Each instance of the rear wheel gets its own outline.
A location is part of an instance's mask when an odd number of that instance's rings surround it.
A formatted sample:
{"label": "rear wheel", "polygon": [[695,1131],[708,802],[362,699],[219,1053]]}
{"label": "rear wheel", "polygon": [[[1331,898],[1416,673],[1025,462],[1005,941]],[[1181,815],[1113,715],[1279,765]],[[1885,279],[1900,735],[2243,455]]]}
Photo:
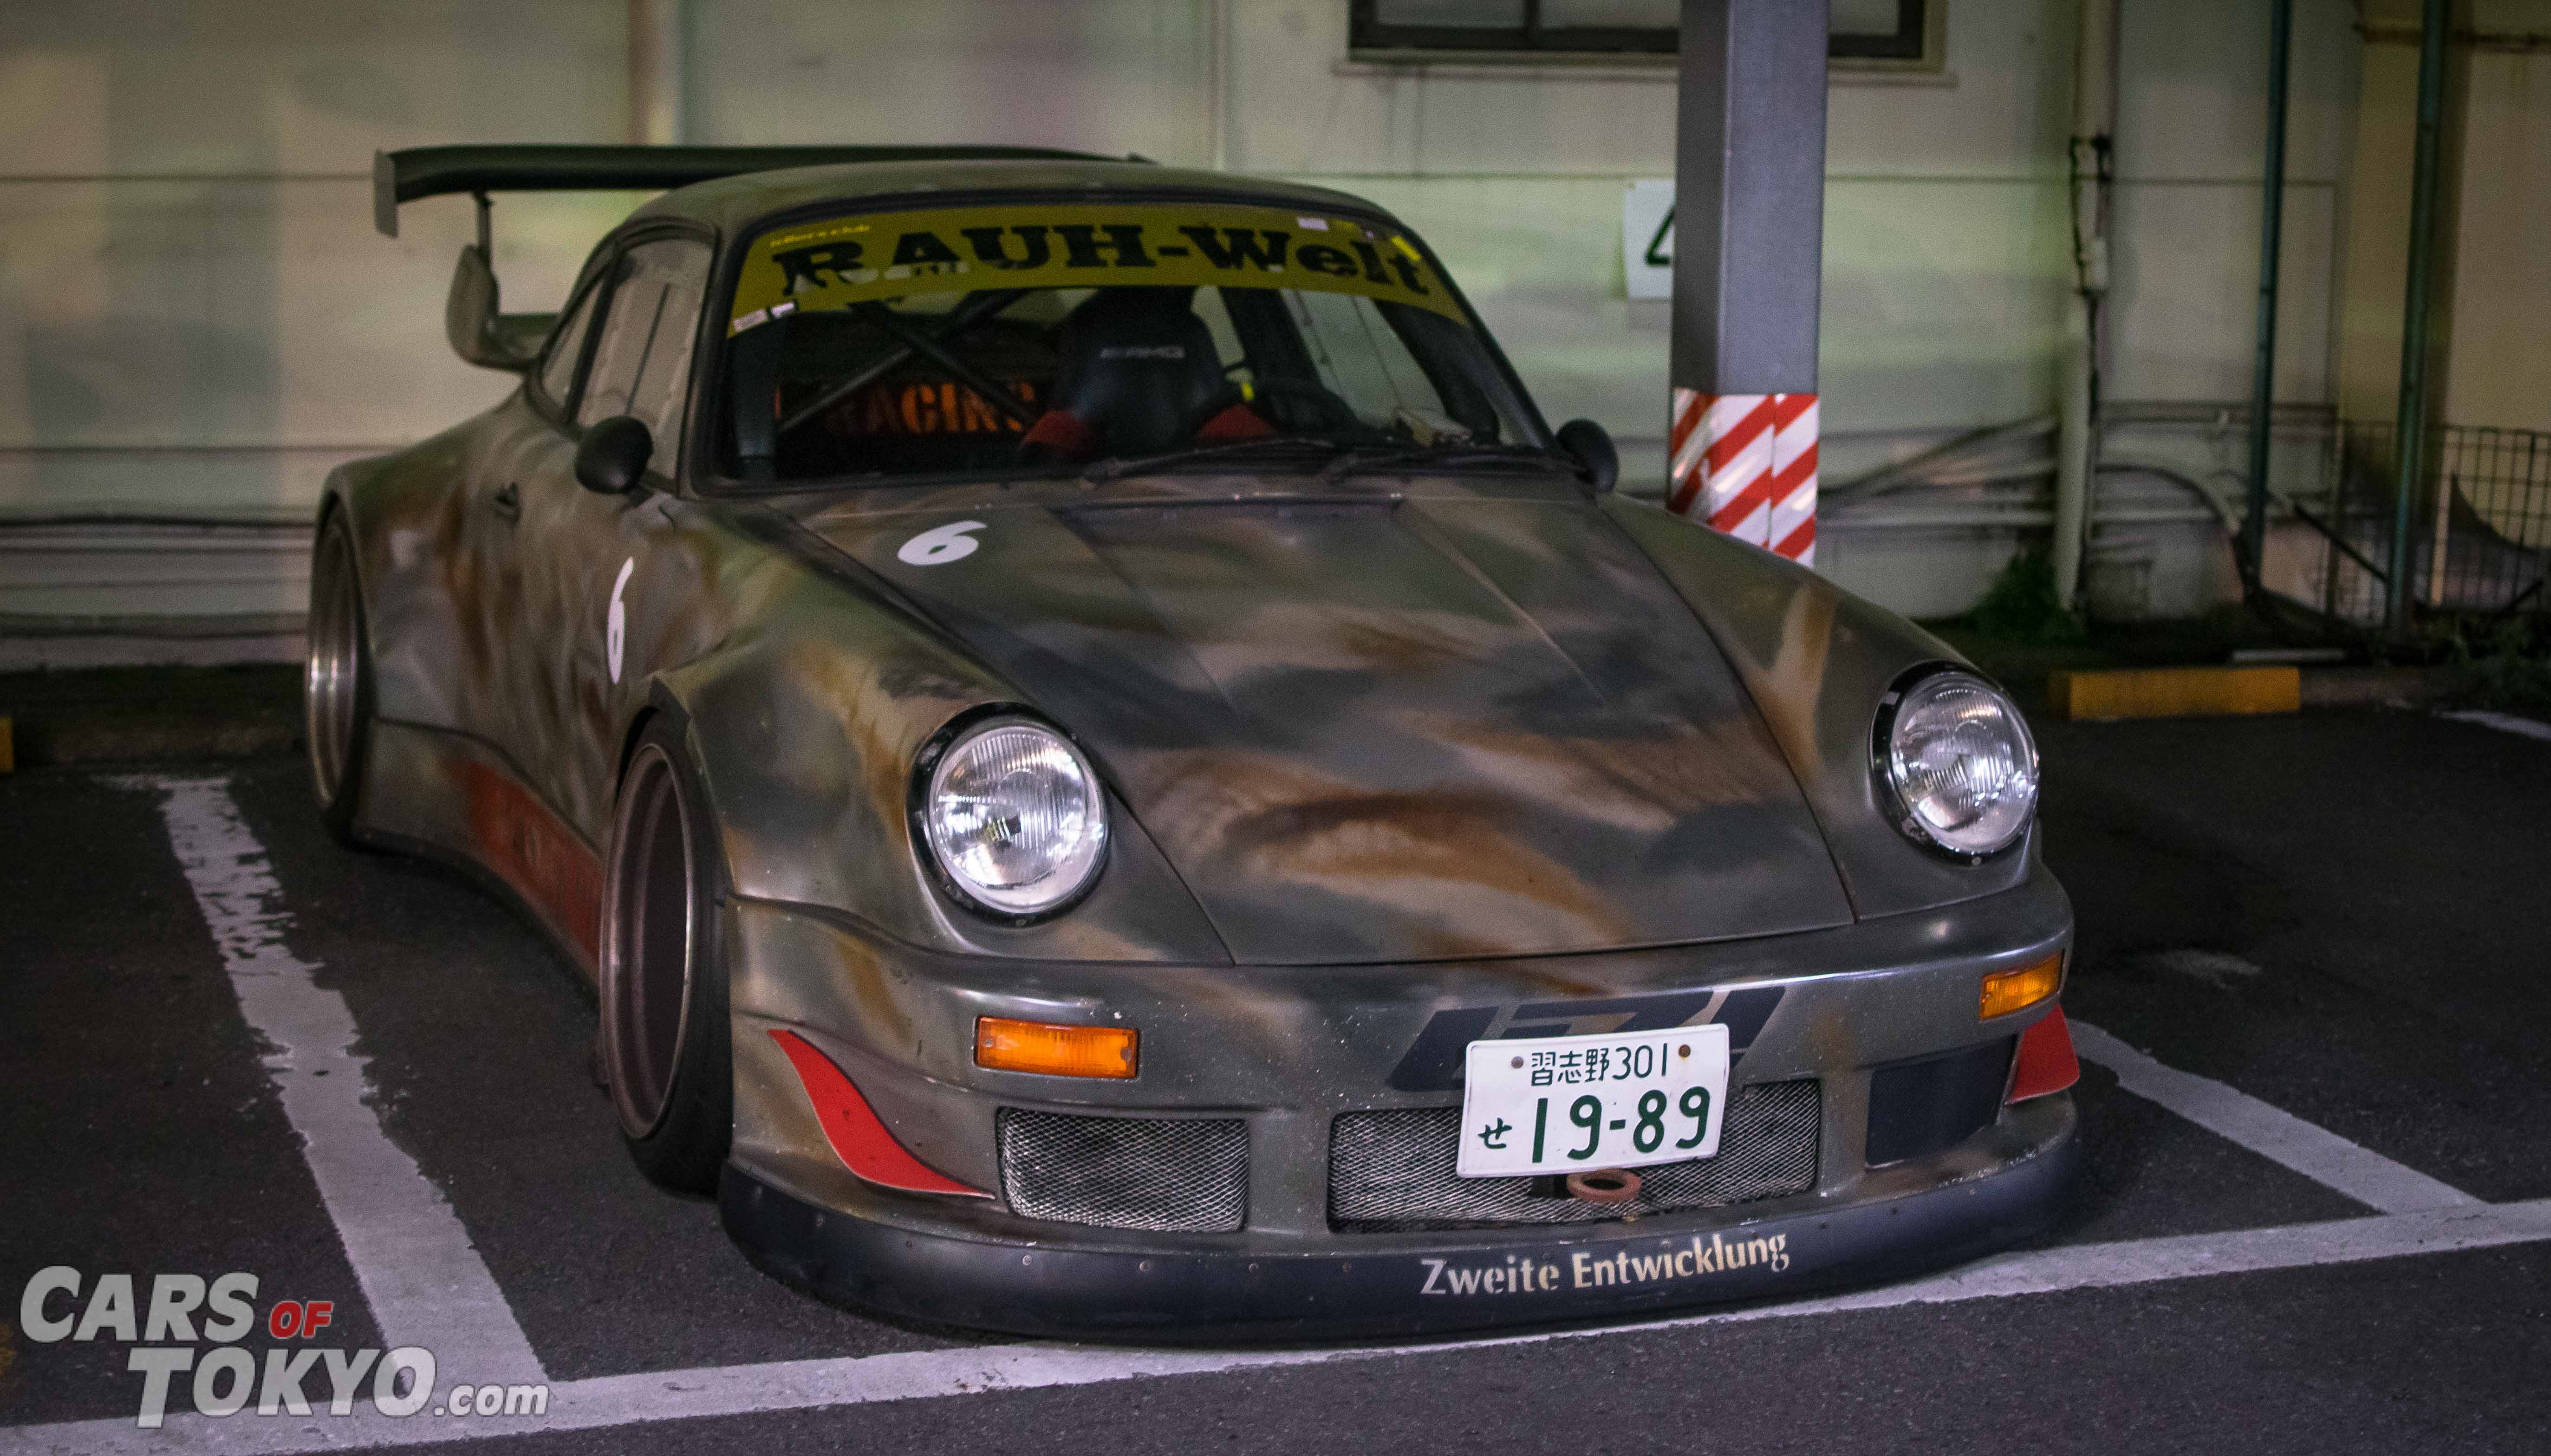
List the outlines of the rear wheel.
{"label": "rear wheel", "polygon": [[358,801],[373,710],[371,669],[352,532],[342,512],[331,512],[314,546],[305,666],[305,732],[314,792],[327,825],[341,839],[351,839]]}
{"label": "rear wheel", "polygon": [[645,729],[622,780],[608,861],[601,955],[601,1042],[603,1062],[626,1145],[643,1173],[660,1186],[692,1194],[714,1192],[732,1130],[732,1081],[726,981],[718,953],[721,865],[705,801],[673,721],[660,714]]}

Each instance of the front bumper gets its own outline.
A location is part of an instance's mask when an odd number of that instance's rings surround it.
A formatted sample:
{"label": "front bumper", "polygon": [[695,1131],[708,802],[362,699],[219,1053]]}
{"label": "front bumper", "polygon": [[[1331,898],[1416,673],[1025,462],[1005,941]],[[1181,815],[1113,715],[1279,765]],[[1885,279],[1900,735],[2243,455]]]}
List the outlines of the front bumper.
{"label": "front bumper", "polygon": [[[2071,936],[2070,904],[2042,871],[2018,887],[1934,911],[1760,940],[1561,958],[1364,967],[1170,967],[930,956],[799,907],[739,901],[728,944],[737,1089],[735,1139],[721,1203],[729,1233],[761,1267],[825,1297],[923,1320],[1028,1333],[1140,1338],[1293,1338],[1414,1333],[1663,1309],[1888,1277],[2010,1243],[2051,1219],[2074,1155],[2069,1097],[1997,1106],[2008,1047],[2044,1007],[1979,1023],[1977,978],[2062,953]],[[1738,1056],[1729,1092],[1813,1078],[1820,1109],[1799,1176],[1709,1207],[1686,1202],[1603,1222],[1360,1221],[1332,1196],[1333,1140],[1346,1117],[1458,1105],[1460,1048],[1472,1038],[1592,1032],[1724,1022]],[[997,1133],[1007,1110],[1097,1119],[1215,1119],[1246,1130],[1240,1208],[1221,1224],[1125,1226],[1025,1213],[1039,1202]],[[985,1197],[901,1194],[854,1176],[835,1152],[773,1031],[799,1038],[841,1069],[891,1136],[924,1165]],[[974,1016],[1137,1026],[1143,1035],[1140,1078],[1103,1083],[988,1071],[970,1065]],[[1873,1102],[1898,1109],[1935,1078],[1898,1076],[1946,1058],[1988,1068],[1935,1137],[1882,1137]]]}
{"label": "front bumper", "polygon": [[817,1206],[730,1164],[720,1207],[727,1232],[760,1269],[824,1298],[918,1320],[1033,1335],[1163,1341],[1329,1339],[1433,1334],[1487,1327],[1659,1312],[1905,1277],[2006,1246],[2040,1230],[2060,1211],[2079,1152],[2071,1097],[2057,1094],[2012,1109],[1993,1132],[2021,1149],[1993,1169],[1841,1206],[1820,1206],[1813,1196],[1776,1205],[1596,1225],[1486,1230],[1334,1244],[1319,1250],[1150,1248],[1119,1243],[1007,1239],[880,1222]]}

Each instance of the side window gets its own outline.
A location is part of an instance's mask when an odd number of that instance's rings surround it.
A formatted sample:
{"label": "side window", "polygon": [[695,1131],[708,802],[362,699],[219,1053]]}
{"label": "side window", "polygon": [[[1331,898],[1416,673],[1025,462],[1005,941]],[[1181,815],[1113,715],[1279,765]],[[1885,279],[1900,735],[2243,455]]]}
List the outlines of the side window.
{"label": "side window", "polygon": [[648,424],[657,444],[651,468],[668,475],[677,457],[692,353],[711,260],[711,248],[691,239],[665,239],[630,248],[616,266],[608,307],[575,417],[582,426],[616,415],[633,415]]}
{"label": "side window", "polygon": [[548,356],[540,370],[540,389],[549,400],[562,408],[572,402],[572,388],[593,315],[605,290],[597,286],[587,288],[564,320],[553,334]]}

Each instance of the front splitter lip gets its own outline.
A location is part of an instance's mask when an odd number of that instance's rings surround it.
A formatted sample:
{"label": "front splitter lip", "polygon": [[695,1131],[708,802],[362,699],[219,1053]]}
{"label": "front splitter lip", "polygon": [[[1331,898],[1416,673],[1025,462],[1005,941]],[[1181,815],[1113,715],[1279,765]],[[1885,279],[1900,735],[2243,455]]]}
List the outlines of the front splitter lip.
{"label": "front splitter lip", "polygon": [[816,1206],[730,1164],[721,1187],[721,1212],[728,1234],[763,1271],[827,1300],[916,1320],[1026,1335],[1161,1344],[1397,1337],[1638,1314],[1772,1298],[1907,1277],[2004,1247],[2043,1229],[2060,1210],[2079,1156],[2071,1119],[2059,1136],[1990,1174],[1883,1200],[1665,1232],[1646,1221],[1599,1228],[1467,1230],[1368,1253],[1347,1242],[1311,1253],[1078,1248],[918,1231]]}

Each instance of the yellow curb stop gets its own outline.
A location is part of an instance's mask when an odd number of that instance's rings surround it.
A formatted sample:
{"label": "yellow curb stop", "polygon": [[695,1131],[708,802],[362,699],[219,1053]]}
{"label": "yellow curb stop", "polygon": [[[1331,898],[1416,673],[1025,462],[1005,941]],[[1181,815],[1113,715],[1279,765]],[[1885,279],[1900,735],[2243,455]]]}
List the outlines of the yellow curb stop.
{"label": "yellow curb stop", "polygon": [[2047,696],[2054,717],[2079,720],[2285,713],[2300,710],[2300,672],[2293,665],[2082,671],[2060,671],[2050,674]]}

